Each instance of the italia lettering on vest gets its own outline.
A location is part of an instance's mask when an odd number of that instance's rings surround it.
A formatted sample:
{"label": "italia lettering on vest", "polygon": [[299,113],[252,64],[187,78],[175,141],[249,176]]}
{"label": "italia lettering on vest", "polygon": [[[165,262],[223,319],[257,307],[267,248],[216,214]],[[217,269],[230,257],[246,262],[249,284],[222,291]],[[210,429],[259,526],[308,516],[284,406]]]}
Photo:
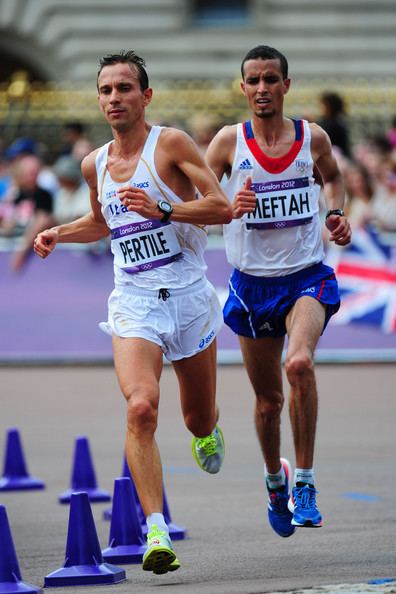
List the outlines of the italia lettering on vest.
{"label": "italia lettering on vest", "polygon": [[169,253],[170,251],[167,246],[167,242],[162,231],[160,231],[155,235],[143,235],[119,242],[125,264],[133,263],[146,260],[151,257],[155,257]]}
{"label": "italia lettering on vest", "polygon": [[124,213],[128,212],[128,210],[126,206],[120,206],[117,204],[116,203],[112,205],[110,202],[109,207],[109,209],[112,215],[119,215],[120,213]]}

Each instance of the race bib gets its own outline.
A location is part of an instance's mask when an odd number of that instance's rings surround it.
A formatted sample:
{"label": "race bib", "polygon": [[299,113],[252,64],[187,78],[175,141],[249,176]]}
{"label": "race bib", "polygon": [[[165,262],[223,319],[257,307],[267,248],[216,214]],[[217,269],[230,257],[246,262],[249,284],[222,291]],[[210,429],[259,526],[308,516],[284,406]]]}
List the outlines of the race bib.
{"label": "race bib", "polygon": [[299,226],[307,224],[311,222],[315,211],[315,205],[313,199],[313,193],[309,183],[309,177],[261,183],[253,183],[250,189],[256,192],[256,207],[254,211],[243,216],[248,229],[271,229]]}
{"label": "race bib", "polygon": [[152,220],[146,220],[129,224],[116,228],[111,231],[111,245],[115,260],[115,264],[129,274],[134,274],[143,271],[163,266],[181,257],[182,255],[181,247],[176,235],[174,228],[170,222],[164,224],[158,221]]}

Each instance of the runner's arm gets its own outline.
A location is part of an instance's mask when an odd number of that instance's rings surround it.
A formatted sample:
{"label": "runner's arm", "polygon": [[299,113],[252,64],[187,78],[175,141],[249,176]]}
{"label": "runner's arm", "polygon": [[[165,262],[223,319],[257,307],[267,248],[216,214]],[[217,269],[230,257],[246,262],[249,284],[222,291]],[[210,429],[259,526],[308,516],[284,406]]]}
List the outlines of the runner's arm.
{"label": "runner's arm", "polygon": [[[171,216],[171,221],[190,223],[198,225],[220,224],[230,222],[232,213],[230,205],[216,177],[204,160],[192,138],[182,131],[170,128],[161,133],[161,151],[165,155],[170,166],[178,169],[186,176],[202,196],[198,199],[192,201],[190,197],[181,203],[172,202],[173,212]],[[146,218],[159,220],[164,216],[157,207],[156,202],[149,197],[143,190],[129,186],[120,190],[119,196],[124,205],[130,210],[137,212]],[[179,196],[183,201],[183,195]]]}
{"label": "runner's arm", "polygon": [[[323,180],[323,189],[327,207],[328,210],[334,210],[343,209],[345,201],[345,194],[343,178],[332,150],[332,146],[329,138],[326,132],[316,124],[310,124],[312,136],[312,151],[316,166]],[[339,245],[345,245],[349,243],[351,239],[351,230],[349,222],[345,216],[333,215],[326,217],[325,224],[330,232],[329,239]]]}
{"label": "runner's arm", "polygon": [[[236,142],[236,126],[226,126],[217,134],[211,142],[207,150],[206,157],[207,162],[219,180],[231,172]],[[233,218],[241,218],[245,213],[253,212],[256,206],[256,193],[251,189],[252,179],[248,174],[244,184],[235,195],[231,204]]]}
{"label": "runner's arm", "polygon": [[96,150],[83,160],[82,165],[82,173],[89,187],[91,207],[91,211],[85,215],[69,223],[56,226],[39,233],[34,241],[34,250],[36,254],[43,258],[47,257],[53,250],[57,243],[88,243],[96,241],[105,237],[109,234],[109,229],[102,215],[98,198],[95,164],[95,160]]}

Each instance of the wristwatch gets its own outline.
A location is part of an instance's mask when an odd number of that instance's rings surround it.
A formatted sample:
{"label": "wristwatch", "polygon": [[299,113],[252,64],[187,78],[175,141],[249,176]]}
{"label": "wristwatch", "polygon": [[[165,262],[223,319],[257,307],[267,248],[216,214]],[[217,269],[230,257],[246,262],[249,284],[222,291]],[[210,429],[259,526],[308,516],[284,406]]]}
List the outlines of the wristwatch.
{"label": "wristwatch", "polygon": [[326,214],[325,219],[332,215],[345,216],[344,214],[344,210],[342,209],[334,209],[332,210],[328,210]]}
{"label": "wristwatch", "polygon": [[157,204],[157,208],[163,213],[163,217],[160,220],[161,223],[167,222],[173,212],[173,208],[171,204],[165,200],[160,199],[162,200],[158,200]]}

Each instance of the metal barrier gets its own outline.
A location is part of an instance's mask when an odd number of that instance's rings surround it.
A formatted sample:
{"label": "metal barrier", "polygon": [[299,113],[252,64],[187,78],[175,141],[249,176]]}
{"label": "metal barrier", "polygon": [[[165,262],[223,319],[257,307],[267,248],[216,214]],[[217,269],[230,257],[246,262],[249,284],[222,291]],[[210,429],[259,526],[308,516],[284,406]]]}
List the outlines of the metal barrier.
{"label": "metal barrier", "polygon": [[[18,136],[31,135],[57,150],[60,140],[59,130],[64,123],[73,120],[83,121],[90,129],[92,139],[99,144],[109,139],[109,129],[98,107],[95,88],[79,87],[73,84],[33,83],[15,81],[0,85],[0,122],[3,143],[7,145]],[[396,111],[396,79],[381,79],[377,81],[362,79],[349,80],[348,84],[332,79],[294,80],[290,91],[286,98],[286,112],[291,116],[305,116],[309,114],[314,120],[319,114],[319,94],[325,90],[337,91],[344,99],[353,143],[368,135],[384,132],[390,125],[391,120]],[[189,129],[189,120],[197,114],[208,114],[221,124],[235,122],[247,116],[246,101],[240,90],[238,80],[215,82],[208,80],[153,81],[154,97],[147,113],[150,121],[175,125]]]}

